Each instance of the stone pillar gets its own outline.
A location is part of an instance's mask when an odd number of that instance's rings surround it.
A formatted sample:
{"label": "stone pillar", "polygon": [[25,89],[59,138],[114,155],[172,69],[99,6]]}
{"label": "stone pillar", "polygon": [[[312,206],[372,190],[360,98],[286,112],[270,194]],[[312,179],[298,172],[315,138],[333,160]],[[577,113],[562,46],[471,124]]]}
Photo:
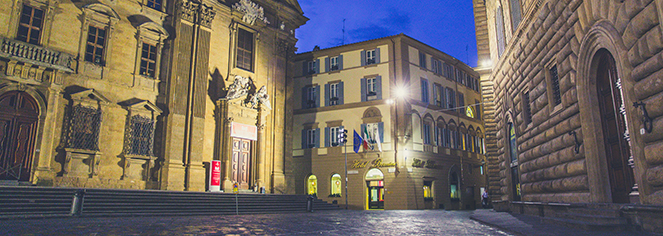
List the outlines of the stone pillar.
{"label": "stone pillar", "polygon": [[37,166],[32,183],[36,183],[41,180],[53,179],[54,174],[51,168],[52,158],[54,156],[53,152],[57,144],[54,143],[57,127],[59,122],[57,122],[59,109],[60,109],[62,97],[62,90],[59,88],[48,87],[48,94],[45,114],[41,114],[40,121],[43,124],[41,144],[36,154],[36,158],[38,158]]}

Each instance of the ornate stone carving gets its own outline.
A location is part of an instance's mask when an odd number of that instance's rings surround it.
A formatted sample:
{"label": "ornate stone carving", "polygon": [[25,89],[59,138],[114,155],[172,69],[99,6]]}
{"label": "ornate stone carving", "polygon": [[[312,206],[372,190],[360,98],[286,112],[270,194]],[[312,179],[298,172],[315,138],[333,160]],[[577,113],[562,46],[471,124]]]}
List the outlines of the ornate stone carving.
{"label": "ornate stone carving", "polygon": [[192,23],[196,23],[207,27],[211,27],[211,23],[214,18],[216,14],[212,7],[209,7],[203,4],[190,1],[183,1],[180,5],[178,15],[181,19],[188,21]]}
{"label": "ornate stone carving", "polygon": [[252,2],[249,0],[240,0],[240,2],[233,5],[233,9],[244,13],[242,20],[250,25],[254,25],[255,21],[258,19],[262,21],[266,24],[271,24],[268,20],[264,15],[264,11],[262,7],[257,4]]}
{"label": "ornate stone carving", "polygon": [[224,100],[230,100],[242,97],[242,96],[247,95],[249,90],[252,83],[250,78],[247,78],[237,75],[234,80],[232,84],[228,87],[228,91],[226,97],[221,99]]}
{"label": "ornate stone carving", "polygon": [[211,27],[212,20],[213,20],[216,14],[212,7],[208,7],[204,5],[201,4],[199,9],[199,13],[198,18],[199,24],[207,27]]}
{"label": "ornate stone carving", "polygon": [[182,19],[193,23],[195,17],[197,7],[198,9],[198,5],[199,4],[188,1],[182,1],[179,8],[178,16]]}
{"label": "ornate stone carving", "polygon": [[259,103],[266,108],[271,110],[271,105],[269,101],[269,96],[267,93],[267,89],[265,85],[264,85],[250,98],[249,102],[251,108],[257,108],[258,104]]}

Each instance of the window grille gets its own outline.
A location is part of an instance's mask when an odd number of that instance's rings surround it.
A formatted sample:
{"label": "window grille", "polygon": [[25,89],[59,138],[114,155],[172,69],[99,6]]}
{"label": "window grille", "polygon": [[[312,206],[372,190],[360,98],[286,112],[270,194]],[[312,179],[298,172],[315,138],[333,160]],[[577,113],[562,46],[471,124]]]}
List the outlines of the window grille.
{"label": "window grille", "polygon": [[561,99],[561,95],[559,86],[559,82],[557,66],[556,65],[551,68],[550,69],[551,81],[553,97],[554,104],[557,105],[561,104],[562,100]]}
{"label": "window grille", "polygon": [[133,116],[131,119],[131,123],[129,133],[131,134],[130,143],[129,154],[139,155],[146,156],[154,156],[153,153],[154,125],[154,121],[150,118],[139,116]]}
{"label": "window grille", "polygon": [[98,143],[100,124],[102,119],[101,110],[80,105],[72,107],[70,118],[70,131],[66,147],[71,148],[88,150],[99,151]]}

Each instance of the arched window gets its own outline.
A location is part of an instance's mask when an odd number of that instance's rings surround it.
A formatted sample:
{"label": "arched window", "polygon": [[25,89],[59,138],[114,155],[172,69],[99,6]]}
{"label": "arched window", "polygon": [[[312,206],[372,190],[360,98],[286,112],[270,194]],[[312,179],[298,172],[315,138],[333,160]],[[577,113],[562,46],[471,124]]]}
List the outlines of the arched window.
{"label": "arched window", "polygon": [[341,176],[338,174],[334,174],[331,178],[331,187],[330,196],[336,197],[340,197],[341,195]]}
{"label": "arched window", "polygon": [[450,120],[447,127],[448,135],[448,139],[449,147],[454,149],[458,149],[458,135],[456,123],[455,124],[454,120]]}
{"label": "arched window", "polygon": [[450,175],[449,179],[450,189],[450,197],[452,201],[455,200],[457,200],[456,201],[460,199],[459,182],[461,181],[459,181],[457,172],[453,171]]}
{"label": "arched window", "polygon": [[317,178],[315,175],[311,175],[308,177],[307,186],[307,191],[308,195],[313,195],[317,196]]}
{"label": "arched window", "polygon": [[458,138],[458,142],[460,146],[460,149],[464,150],[462,151],[467,151],[468,149],[467,142],[467,130],[464,123],[460,123],[458,130],[460,134]]}

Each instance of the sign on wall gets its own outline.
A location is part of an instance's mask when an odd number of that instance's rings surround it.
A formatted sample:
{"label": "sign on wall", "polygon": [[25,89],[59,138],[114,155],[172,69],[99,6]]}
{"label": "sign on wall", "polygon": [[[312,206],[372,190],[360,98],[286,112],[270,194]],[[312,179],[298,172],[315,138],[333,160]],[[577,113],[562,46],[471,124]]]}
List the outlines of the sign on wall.
{"label": "sign on wall", "polygon": [[231,137],[246,139],[256,141],[257,139],[257,127],[253,125],[248,125],[240,123],[232,122],[231,125]]}
{"label": "sign on wall", "polygon": [[210,163],[210,178],[209,185],[210,183],[209,190],[211,192],[216,192],[220,191],[221,175],[221,161],[216,160],[212,160]]}

